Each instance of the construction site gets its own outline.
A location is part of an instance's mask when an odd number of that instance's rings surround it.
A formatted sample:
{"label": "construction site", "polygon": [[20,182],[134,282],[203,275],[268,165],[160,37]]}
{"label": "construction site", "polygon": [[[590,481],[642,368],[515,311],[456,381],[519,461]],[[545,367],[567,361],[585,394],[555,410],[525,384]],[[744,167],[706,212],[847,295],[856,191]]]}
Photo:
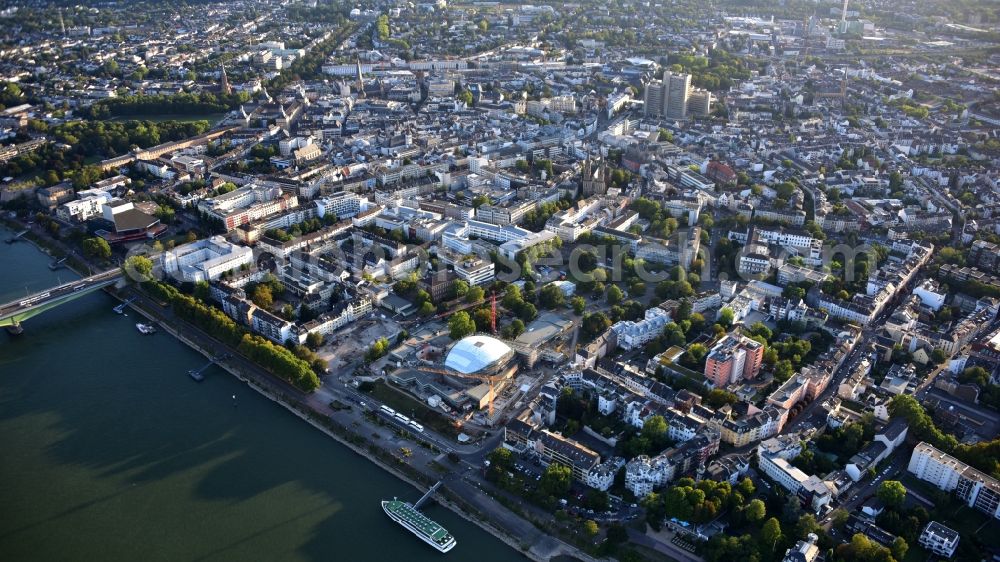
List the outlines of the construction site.
{"label": "construction site", "polygon": [[[538,363],[563,364],[575,334],[574,323],[556,314],[546,313],[531,323],[526,331],[514,340],[502,339],[495,334],[477,333],[453,342],[445,335],[416,337],[415,345],[404,345],[392,352],[397,368],[386,376],[389,382],[411,394],[431,407],[453,416],[457,423],[484,427],[494,427],[509,418],[509,412],[523,406],[523,397],[541,385],[544,374]],[[491,326],[495,327],[495,302]]]}

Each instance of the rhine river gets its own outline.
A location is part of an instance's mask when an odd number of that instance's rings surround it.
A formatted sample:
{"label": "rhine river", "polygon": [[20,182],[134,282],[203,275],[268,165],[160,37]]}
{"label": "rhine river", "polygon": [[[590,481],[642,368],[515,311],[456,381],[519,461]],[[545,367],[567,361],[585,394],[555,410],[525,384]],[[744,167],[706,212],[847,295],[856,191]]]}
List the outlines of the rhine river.
{"label": "rhine river", "polygon": [[[459,542],[451,554],[441,555],[387,518],[378,501],[397,495],[415,502],[419,493],[213,366],[201,385],[185,374],[206,360],[164,332],[144,337],[135,330],[136,313],[123,317],[111,312],[117,301],[100,291],[24,322],[24,334],[14,338],[0,330],[0,560],[27,561],[373,561],[474,560],[478,562],[521,560],[519,553],[443,507],[431,504],[425,512],[448,528]],[[10,245],[0,242],[0,303],[75,277],[68,270],[49,271],[48,258],[26,242]],[[0,228],[0,241],[10,237],[10,231]]]}

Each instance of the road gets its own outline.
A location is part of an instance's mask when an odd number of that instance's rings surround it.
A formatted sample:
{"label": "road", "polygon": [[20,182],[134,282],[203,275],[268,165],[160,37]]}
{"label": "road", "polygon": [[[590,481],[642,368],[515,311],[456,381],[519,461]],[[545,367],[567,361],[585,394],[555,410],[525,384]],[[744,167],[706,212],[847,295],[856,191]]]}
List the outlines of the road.
{"label": "road", "polygon": [[30,308],[51,302],[84,290],[89,290],[96,286],[100,288],[116,281],[122,276],[122,271],[117,268],[85,278],[77,280],[44,290],[12,302],[0,306],[0,317],[12,316]]}
{"label": "road", "polygon": [[679,547],[669,542],[665,542],[656,538],[640,532],[631,528],[627,528],[630,542],[644,546],[666,555],[679,562],[703,562],[702,558]]}
{"label": "road", "polygon": [[792,433],[798,431],[805,422],[811,418],[816,408],[836,392],[840,384],[855,367],[865,351],[869,349],[870,343],[869,338],[872,334],[867,331],[863,330],[854,346],[848,353],[824,390],[812,402],[805,406],[792,423],[788,424],[782,433]]}

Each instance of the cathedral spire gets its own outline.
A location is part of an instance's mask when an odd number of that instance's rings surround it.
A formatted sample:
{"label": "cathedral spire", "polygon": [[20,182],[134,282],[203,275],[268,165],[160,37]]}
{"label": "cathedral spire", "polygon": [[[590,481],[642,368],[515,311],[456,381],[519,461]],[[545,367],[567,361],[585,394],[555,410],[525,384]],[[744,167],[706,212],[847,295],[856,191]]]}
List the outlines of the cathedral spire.
{"label": "cathedral spire", "polygon": [[224,64],[222,64],[221,69],[221,73],[220,92],[225,94],[229,94],[233,91],[229,83],[228,78]]}
{"label": "cathedral spire", "polygon": [[363,72],[361,63],[358,57],[356,65],[356,88],[358,92],[359,97],[365,97],[364,91]]}

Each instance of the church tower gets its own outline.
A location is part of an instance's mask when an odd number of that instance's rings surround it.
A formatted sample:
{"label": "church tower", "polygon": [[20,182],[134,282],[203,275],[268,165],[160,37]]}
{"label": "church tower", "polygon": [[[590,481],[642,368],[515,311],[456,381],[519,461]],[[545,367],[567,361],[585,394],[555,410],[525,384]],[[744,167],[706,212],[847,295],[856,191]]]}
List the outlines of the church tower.
{"label": "church tower", "polygon": [[227,74],[223,63],[221,69],[221,73],[220,92],[224,94],[232,94],[232,89],[229,83]]}
{"label": "church tower", "polygon": [[359,97],[365,97],[363,75],[362,67],[359,57],[356,64],[356,87]]}

